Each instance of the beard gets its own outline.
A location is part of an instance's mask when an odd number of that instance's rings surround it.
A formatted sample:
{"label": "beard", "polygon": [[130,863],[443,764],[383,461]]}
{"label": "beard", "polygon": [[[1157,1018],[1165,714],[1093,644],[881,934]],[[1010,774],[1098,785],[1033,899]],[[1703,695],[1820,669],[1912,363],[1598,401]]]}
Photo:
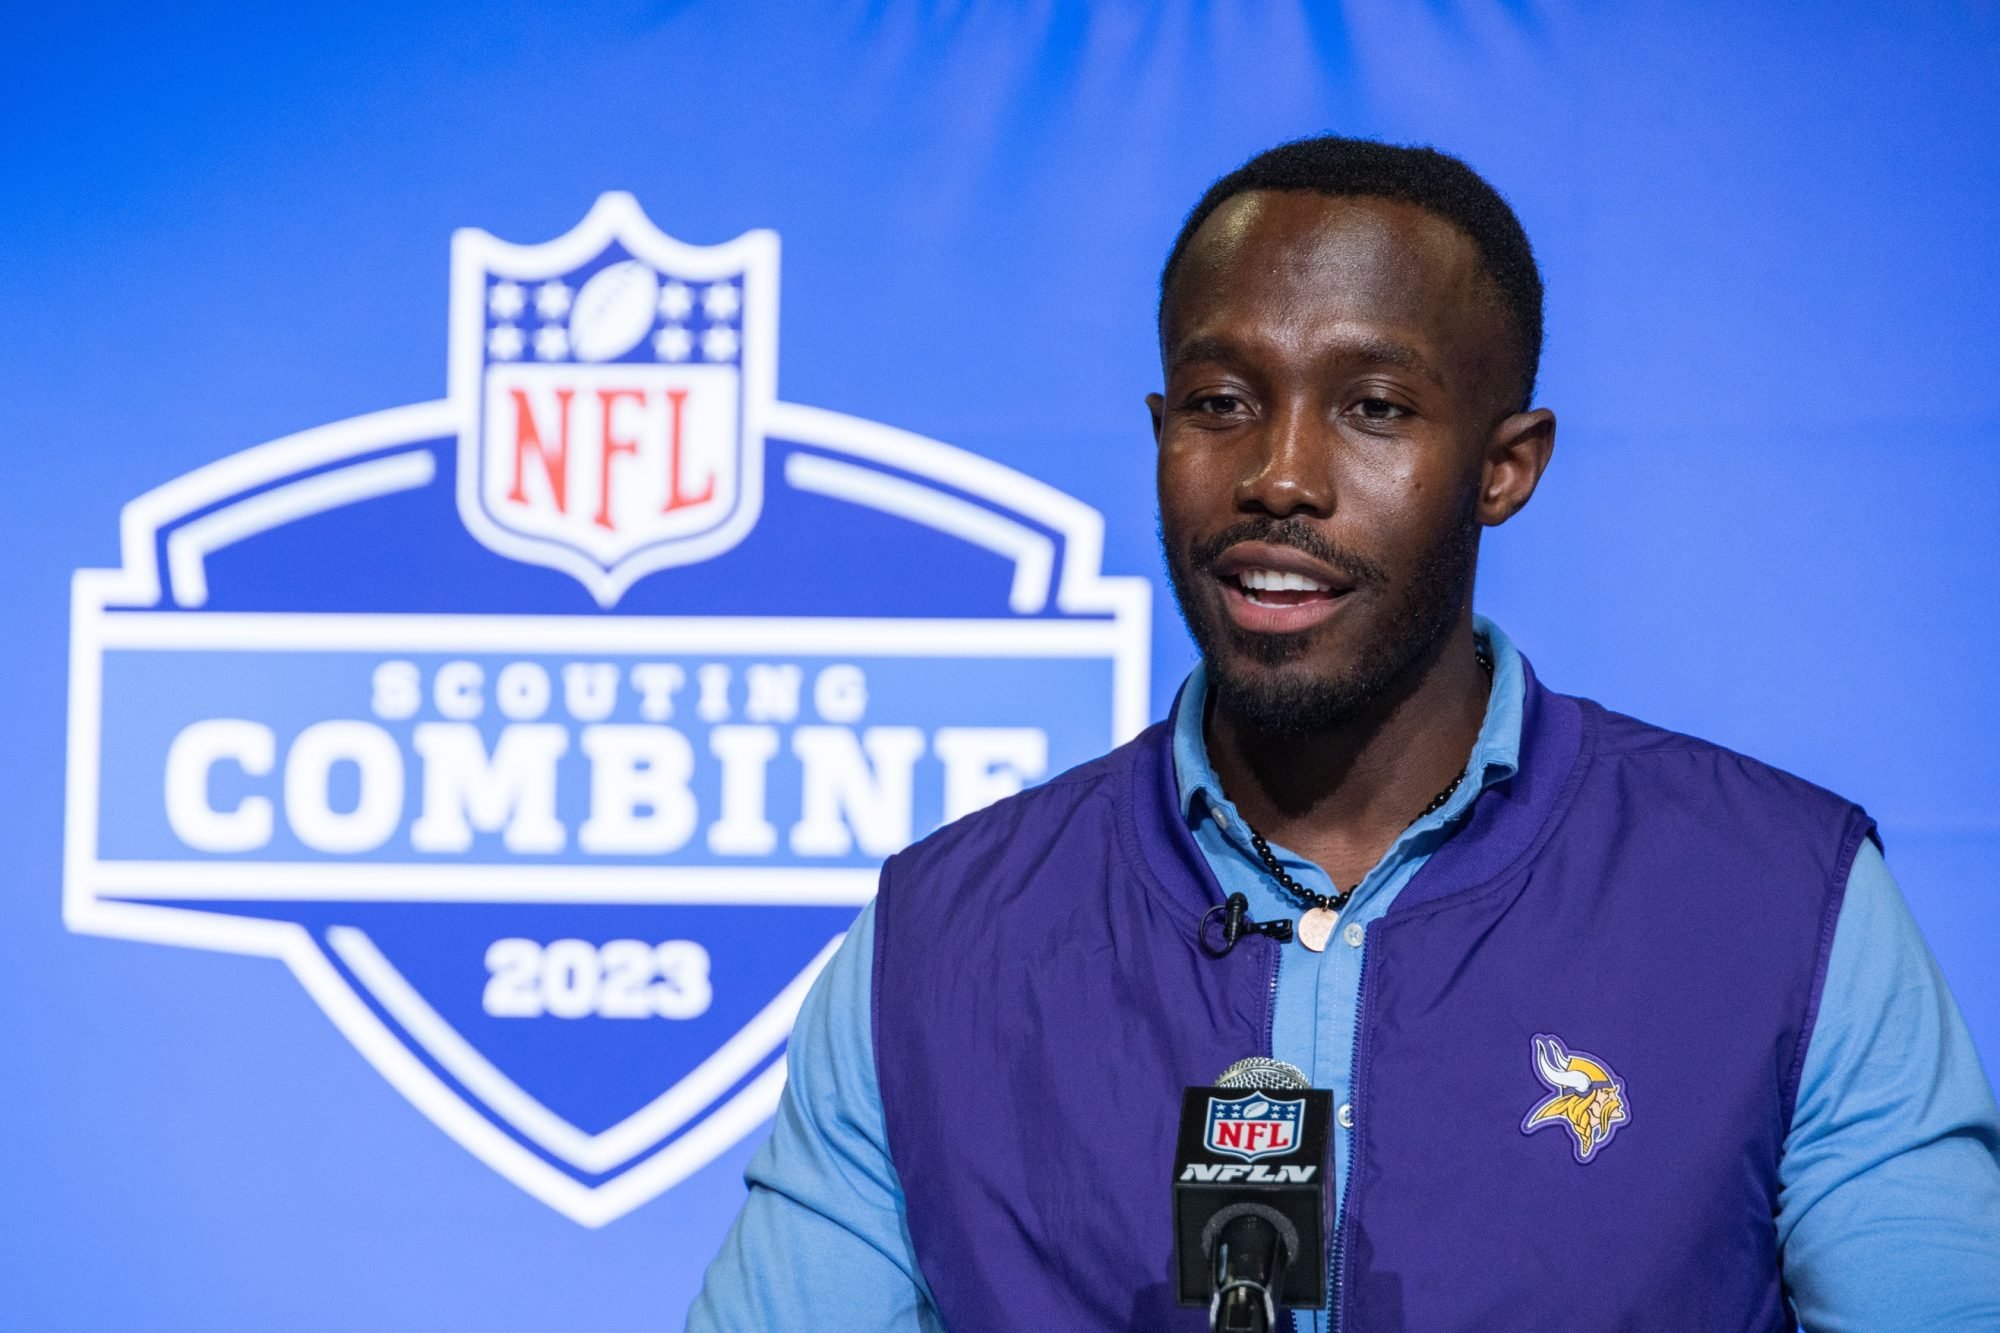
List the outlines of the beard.
{"label": "beard", "polygon": [[1174,544],[1161,532],[1163,554],[1180,613],[1206,664],[1212,701],[1251,732],[1275,738],[1304,739],[1334,731],[1384,702],[1414,675],[1413,668],[1437,654],[1469,598],[1479,534],[1475,515],[1476,495],[1469,493],[1460,511],[1416,561],[1401,592],[1380,610],[1380,624],[1353,660],[1318,675],[1296,665],[1309,656],[1317,629],[1290,634],[1253,633],[1238,628],[1212,596],[1213,566],[1230,546],[1251,540],[1293,547],[1339,571],[1353,586],[1344,596],[1390,597],[1391,576],[1381,565],[1328,540],[1305,519],[1246,520],[1199,544]]}

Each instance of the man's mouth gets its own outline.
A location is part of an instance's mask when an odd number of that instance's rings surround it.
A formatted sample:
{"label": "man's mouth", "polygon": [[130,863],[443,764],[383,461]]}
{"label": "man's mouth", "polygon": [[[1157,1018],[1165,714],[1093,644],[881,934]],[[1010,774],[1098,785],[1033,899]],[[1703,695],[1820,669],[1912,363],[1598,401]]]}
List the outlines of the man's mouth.
{"label": "man's mouth", "polygon": [[1298,573],[1260,568],[1251,568],[1237,572],[1235,582],[1246,598],[1259,605],[1276,606],[1293,606],[1334,593],[1331,585]]}
{"label": "man's mouth", "polygon": [[1337,611],[1354,585],[1339,571],[1293,547],[1265,542],[1242,542],[1227,549],[1211,568],[1223,588],[1225,607],[1239,628],[1256,633],[1293,633],[1316,626]]}

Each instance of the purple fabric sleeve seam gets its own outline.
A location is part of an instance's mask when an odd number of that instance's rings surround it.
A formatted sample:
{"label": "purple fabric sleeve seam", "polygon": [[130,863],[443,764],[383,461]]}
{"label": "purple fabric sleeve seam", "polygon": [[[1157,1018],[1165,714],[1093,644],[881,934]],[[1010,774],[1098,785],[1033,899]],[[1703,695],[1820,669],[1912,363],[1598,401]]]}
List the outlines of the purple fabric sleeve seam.
{"label": "purple fabric sleeve seam", "polygon": [[890,887],[890,870],[895,860],[893,856],[883,863],[878,882],[870,964],[869,1027],[871,1044],[870,1059],[874,1067],[877,1095],[883,1106],[884,1149],[893,1165],[894,1154],[890,1147],[891,1132],[888,1120],[889,1099],[885,1094],[885,1071],[882,1059],[883,1044],[881,996],[884,990],[884,962],[890,915],[881,910],[881,903],[888,895]]}
{"label": "purple fabric sleeve seam", "polygon": [[1857,807],[1848,816],[1849,826],[1844,834],[1832,874],[1821,926],[1806,1006],[1781,1093],[1784,1131],[1788,1136],[1796,1113],[1796,1101],[1810,1044],[1815,1031],[1831,960],[1832,948],[1854,861],[1862,843],[1874,829],[1873,821]]}

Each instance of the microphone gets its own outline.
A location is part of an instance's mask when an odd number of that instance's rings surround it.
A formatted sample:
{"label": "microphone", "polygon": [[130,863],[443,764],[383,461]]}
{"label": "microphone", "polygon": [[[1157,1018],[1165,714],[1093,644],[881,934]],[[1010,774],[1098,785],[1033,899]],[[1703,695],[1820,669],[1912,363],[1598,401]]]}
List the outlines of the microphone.
{"label": "microphone", "polygon": [[1175,1259],[1180,1305],[1210,1307],[1210,1329],[1234,1333],[1274,1333],[1280,1308],[1317,1308],[1326,1301],[1326,1172],[1331,1093],[1313,1088],[1297,1067],[1263,1056],[1232,1063],[1212,1087],[1189,1088],[1184,1095],[1174,1177]]}
{"label": "microphone", "polygon": [[[1261,934],[1282,944],[1291,942],[1295,924],[1289,920],[1276,920],[1259,923],[1248,917],[1248,898],[1240,892],[1231,895],[1221,904],[1209,908],[1198,925],[1197,936],[1200,946],[1211,958],[1224,958],[1245,934]],[[1218,913],[1222,914],[1220,948],[1209,942],[1208,921]]]}

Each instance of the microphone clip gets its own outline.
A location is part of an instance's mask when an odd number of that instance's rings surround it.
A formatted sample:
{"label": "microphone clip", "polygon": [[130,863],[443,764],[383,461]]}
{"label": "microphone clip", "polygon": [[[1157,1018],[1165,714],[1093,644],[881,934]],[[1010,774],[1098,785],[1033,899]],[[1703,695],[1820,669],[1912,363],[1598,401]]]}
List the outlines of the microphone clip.
{"label": "microphone clip", "polygon": [[[1198,925],[1198,940],[1203,951],[1213,958],[1222,958],[1232,951],[1239,939],[1250,934],[1262,935],[1279,943],[1289,942],[1293,937],[1294,923],[1289,919],[1258,922],[1251,920],[1248,914],[1248,899],[1243,893],[1233,893],[1222,904],[1209,908]],[[1220,929],[1222,942],[1219,948],[1210,942],[1209,920],[1218,913],[1222,914]]]}

